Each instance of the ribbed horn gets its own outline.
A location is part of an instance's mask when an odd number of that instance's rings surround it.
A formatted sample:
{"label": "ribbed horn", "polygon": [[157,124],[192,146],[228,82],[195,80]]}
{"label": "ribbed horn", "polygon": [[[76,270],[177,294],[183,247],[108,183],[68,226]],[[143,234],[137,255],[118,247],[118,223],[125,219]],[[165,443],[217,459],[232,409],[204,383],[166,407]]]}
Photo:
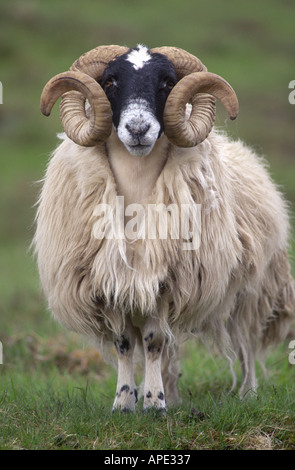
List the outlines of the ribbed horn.
{"label": "ribbed horn", "polygon": [[[194,146],[202,142],[209,134],[213,126],[215,118],[215,107],[207,98],[208,94],[221,101],[228,113],[231,119],[236,119],[238,112],[238,101],[235,93],[231,86],[222,78],[215,74],[207,72],[195,72],[183,78],[173,89],[167,99],[164,112],[164,118],[165,132],[169,140],[175,145],[182,147],[189,147]],[[192,109],[189,119],[186,118],[186,103],[192,103]]]}
{"label": "ribbed horn", "polygon": [[[238,101],[235,93],[231,86],[222,78],[217,75],[207,72],[207,69],[198,58],[181,49],[172,47],[161,47],[152,49],[151,53],[160,53],[165,55],[173,64],[177,74],[179,81],[170,94],[165,105],[164,118],[165,133],[171,142],[177,146],[186,147],[192,147],[202,142],[209,134],[213,126],[216,113],[215,98],[220,100],[228,111],[231,119],[235,119],[238,113]],[[192,103],[192,110],[189,119],[186,118],[186,103]]]}
{"label": "ribbed horn", "polygon": [[[101,79],[104,71],[110,61],[123,54],[128,51],[128,47],[116,46],[112,45],[110,46],[100,46],[82,55],[79,59],[74,62],[69,71],[58,75],[49,81],[42,92],[41,101],[41,111],[46,115],[50,114],[51,109],[58,98],[62,95],[60,107],[60,113],[62,124],[67,135],[78,144],[84,146],[92,146],[105,141],[110,135],[112,128],[112,113],[110,104],[103,90],[97,82]],[[90,106],[89,118],[85,110],[85,102],[88,99]]]}
{"label": "ribbed horn", "polygon": [[[68,137],[80,145],[89,146],[97,144],[100,141],[106,140],[110,135],[112,124],[112,114],[109,101],[99,84],[93,78],[81,72],[64,72],[54,77],[47,83],[42,92],[40,104],[42,113],[48,117],[54,104],[61,95],[68,96],[70,93],[70,99],[63,100],[60,108],[63,126]],[[89,119],[85,114],[85,102],[87,98],[90,106]],[[80,103],[76,107],[75,103]]]}
{"label": "ribbed horn", "polygon": [[203,63],[196,57],[184,50],[180,48],[164,46],[160,47],[151,49],[150,53],[157,53],[165,55],[173,64],[179,81],[181,79],[185,76],[195,72],[203,71],[207,71],[207,69]]}

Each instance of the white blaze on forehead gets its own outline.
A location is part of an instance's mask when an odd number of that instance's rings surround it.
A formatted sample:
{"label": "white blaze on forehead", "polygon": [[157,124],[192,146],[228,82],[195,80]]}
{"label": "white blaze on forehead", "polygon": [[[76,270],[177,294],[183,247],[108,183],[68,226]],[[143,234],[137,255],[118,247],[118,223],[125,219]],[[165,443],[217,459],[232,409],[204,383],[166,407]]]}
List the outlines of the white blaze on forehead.
{"label": "white blaze on forehead", "polygon": [[126,60],[133,64],[134,69],[137,70],[141,69],[151,58],[151,55],[147,47],[142,45],[139,45],[137,49],[132,50],[128,55]]}

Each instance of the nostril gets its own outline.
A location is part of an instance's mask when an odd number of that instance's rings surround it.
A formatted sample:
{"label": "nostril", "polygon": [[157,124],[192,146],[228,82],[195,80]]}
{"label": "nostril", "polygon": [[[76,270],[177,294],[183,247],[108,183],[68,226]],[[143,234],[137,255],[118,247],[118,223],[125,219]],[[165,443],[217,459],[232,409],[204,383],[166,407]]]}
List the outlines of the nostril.
{"label": "nostril", "polygon": [[134,134],[133,128],[128,124],[125,125],[125,126],[129,133],[132,135]]}
{"label": "nostril", "polygon": [[151,127],[150,124],[143,124],[139,126],[131,126],[130,124],[126,124],[126,126],[125,126],[129,133],[134,137],[139,137],[137,138],[144,136],[150,128]]}
{"label": "nostril", "polygon": [[145,135],[150,128],[151,127],[150,124],[146,124],[142,127],[141,134],[141,135]]}

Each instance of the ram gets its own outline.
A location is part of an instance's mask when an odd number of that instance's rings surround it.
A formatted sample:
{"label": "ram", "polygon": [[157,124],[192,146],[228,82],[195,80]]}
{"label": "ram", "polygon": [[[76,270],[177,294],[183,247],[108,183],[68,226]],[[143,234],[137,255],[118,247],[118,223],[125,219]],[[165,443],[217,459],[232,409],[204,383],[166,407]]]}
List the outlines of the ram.
{"label": "ram", "polygon": [[179,48],[162,47],[149,50],[146,46],[139,45],[131,49],[119,46],[100,46],[81,56],[68,71],[54,77],[45,85],[41,98],[41,111],[47,116],[61,95],[60,113],[65,135],[49,162],[38,204],[34,242],[42,285],[51,311],[64,326],[90,338],[107,355],[109,344],[116,351],[118,371],[117,386],[113,409],[134,411],[137,398],[133,369],[135,344],[143,349],[145,366],[142,388],[143,410],[156,409],[160,411],[180,403],[178,391],[178,353],[183,340],[195,337],[207,342],[231,362],[240,359],[242,370],[241,397],[256,389],[255,358],[270,346],[285,338],[295,315],[295,296],[287,252],[289,232],[288,205],[269,177],[263,161],[240,141],[235,142],[213,128],[217,98],[223,104],[232,120],[238,115],[238,100],[232,87],[221,77],[208,71],[199,59]]}

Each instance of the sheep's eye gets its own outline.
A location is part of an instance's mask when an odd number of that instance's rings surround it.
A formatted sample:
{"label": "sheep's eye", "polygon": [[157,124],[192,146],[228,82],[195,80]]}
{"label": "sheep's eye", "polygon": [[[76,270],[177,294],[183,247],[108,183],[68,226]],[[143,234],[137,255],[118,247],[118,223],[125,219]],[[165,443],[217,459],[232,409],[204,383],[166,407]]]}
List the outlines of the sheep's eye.
{"label": "sheep's eye", "polygon": [[111,78],[107,79],[104,85],[105,88],[109,88],[113,86],[116,86],[117,83],[115,79],[114,78]]}
{"label": "sheep's eye", "polygon": [[166,87],[169,89],[172,89],[174,86],[174,82],[172,80],[168,80],[166,83]]}
{"label": "sheep's eye", "polygon": [[168,79],[164,81],[162,87],[160,88],[165,89],[171,90],[175,85],[174,81]]}

